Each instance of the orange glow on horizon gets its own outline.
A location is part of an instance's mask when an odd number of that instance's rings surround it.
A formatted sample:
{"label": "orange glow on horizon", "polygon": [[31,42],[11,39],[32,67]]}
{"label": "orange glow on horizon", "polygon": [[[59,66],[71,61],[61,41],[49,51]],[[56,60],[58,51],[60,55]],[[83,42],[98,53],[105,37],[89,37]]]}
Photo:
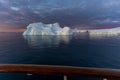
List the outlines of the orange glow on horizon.
{"label": "orange glow on horizon", "polygon": [[0,32],[24,32],[26,30],[24,29],[0,29]]}
{"label": "orange glow on horizon", "polygon": [[10,23],[10,25],[6,24],[0,24],[0,32],[23,32],[27,29],[22,26],[11,25]]}

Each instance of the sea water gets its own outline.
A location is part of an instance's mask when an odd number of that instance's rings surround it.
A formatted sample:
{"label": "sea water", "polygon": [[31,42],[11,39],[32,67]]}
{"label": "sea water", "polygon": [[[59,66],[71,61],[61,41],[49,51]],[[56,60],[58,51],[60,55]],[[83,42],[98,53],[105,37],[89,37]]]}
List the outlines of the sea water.
{"label": "sea water", "polygon": [[[31,64],[50,65],[70,66],[85,67],[90,67],[105,68],[109,68],[120,69],[120,36],[97,36],[84,35],[64,36],[23,36],[22,33],[0,33],[0,64]],[[59,76],[49,76],[29,75],[31,76],[24,74],[0,74],[0,80],[44,80],[63,80],[63,77]],[[72,80],[77,78],[71,77],[69,77],[69,80]],[[85,79],[88,80],[94,80],[94,79]],[[100,79],[96,79],[95,80],[99,80]]]}

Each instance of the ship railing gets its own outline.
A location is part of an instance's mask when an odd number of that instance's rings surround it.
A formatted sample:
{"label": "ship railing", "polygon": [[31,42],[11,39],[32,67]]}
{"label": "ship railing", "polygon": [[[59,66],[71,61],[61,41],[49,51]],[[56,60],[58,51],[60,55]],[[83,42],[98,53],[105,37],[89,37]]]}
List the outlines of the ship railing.
{"label": "ship railing", "polygon": [[0,64],[0,73],[20,73],[31,74],[35,74],[48,75],[52,75],[63,76],[63,80],[67,80],[67,76],[83,77],[92,78],[100,78],[102,80],[120,80],[120,70],[118,69],[113,69],[101,68],[97,68],[83,67],[79,67],[65,66],[61,66],[45,65],[40,65],[24,64]]}

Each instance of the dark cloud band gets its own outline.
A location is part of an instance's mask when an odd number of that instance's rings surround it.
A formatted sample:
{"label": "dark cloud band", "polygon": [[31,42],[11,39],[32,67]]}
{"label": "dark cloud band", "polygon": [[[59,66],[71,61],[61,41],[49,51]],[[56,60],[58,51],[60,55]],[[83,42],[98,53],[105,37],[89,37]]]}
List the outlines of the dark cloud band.
{"label": "dark cloud band", "polygon": [[[108,25],[114,24],[116,25],[120,25],[120,8],[119,10],[120,5],[120,1],[118,0],[10,0],[0,0],[0,24],[11,25],[19,26],[21,28],[25,28],[25,26],[29,24],[29,23],[36,22],[40,22],[49,23],[58,22],[62,25],[75,26],[91,26]],[[21,27],[22,25],[23,27]]]}

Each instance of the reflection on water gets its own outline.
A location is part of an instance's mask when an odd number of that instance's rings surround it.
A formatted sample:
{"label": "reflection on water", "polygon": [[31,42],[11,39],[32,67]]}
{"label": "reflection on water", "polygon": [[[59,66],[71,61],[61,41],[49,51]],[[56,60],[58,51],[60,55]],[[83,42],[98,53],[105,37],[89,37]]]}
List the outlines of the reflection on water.
{"label": "reflection on water", "polygon": [[52,36],[41,36],[43,35],[39,36],[34,36],[36,35],[30,36],[31,35],[27,36],[24,36],[24,37],[27,41],[29,46],[32,48],[44,48],[53,47],[57,47],[61,44],[69,44],[71,40],[77,39],[77,40],[81,41],[81,39],[84,40],[82,39],[87,40],[92,40],[101,39],[99,40],[110,39],[108,38],[112,39],[120,36],[115,36],[111,35],[113,36],[107,35],[91,35],[87,33],[83,33],[85,34],[78,34],[71,36],[64,36],[66,35],[62,36],[64,35]]}
{"label": "reflection on water", "polygon": [[112,35],[109,34],[107,35],[108,34],[104,35],[95,34],[97,35],[93,34],[85,33],[79,33],[81,34],[77,34],[73,36],[73,38],[79,40],[77,39],[82,40],[80,39],[91,40],[102,39],[115,38],[120,37],[120,35]]}
{"label": "reflection on water", "polygon": [[61,36],[24,36],[25,39],[27,39],[29,45],[33,48],[42,48],[51,47],[55,47],[59,46],[60,43],[68,44],[72,38],[72,36],[63,36],[59,35]]}
{"label": "reflection on water", "polygon": [[92,33],[94,34],[88,33],[81,33],[74,35],[75,38],[84,39],[91,39],[89,40],[93,39],[91,40],[95,39],[99,39],[110,38],[115,38],[120,36],[120,35],[110,34],[111,33],[107,34],[107,33],[100,34]]}

